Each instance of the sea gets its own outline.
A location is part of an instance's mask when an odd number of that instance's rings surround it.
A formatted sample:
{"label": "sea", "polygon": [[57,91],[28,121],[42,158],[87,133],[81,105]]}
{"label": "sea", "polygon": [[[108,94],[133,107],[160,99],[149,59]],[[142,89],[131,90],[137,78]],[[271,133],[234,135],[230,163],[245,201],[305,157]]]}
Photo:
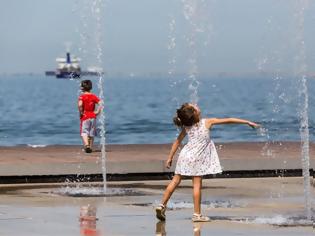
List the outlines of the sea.
{"label": "sea", "polygon": [[[301,94],[301,84],[299,78],[260,78],[198,78],[198,90],[192,92],[189,78],[182,76],[174,78],[144,77],[109,78],[105,76],[103,85],[106,123],[106,144],[148,144],[171,143],[176,137],[179,131],[172,123],[176,110],[182,103],[189,102],[192,93],[197,91],[198,101],[203,117],[212,117],[219,118],[234,117],[251,120],[261,124],[261,128],[255,130],[245,125],[217,125],[210,130],[211,138],[216,142],[264,142],[287,141],[300,141],[300,108],[303,101]],[[77,100],[80,93],[80,80],[58,79],[41,75],[0,75],[0,102],[1,120],[0,131],[0,146],[8,146],[27,145],[35,147],[50,145],[74,145],[81,144],[79,132],[79,116],[77,106]],[[315,141],[314,131],[315,117],[314,105],[315,101],[315,79],[308,79],[308,113],[310,137],[311,142]],[[91,79],[93,83],[93,92],[99,95],[98,85],[99,81],[97,77],[85,77],[84,79]]]}

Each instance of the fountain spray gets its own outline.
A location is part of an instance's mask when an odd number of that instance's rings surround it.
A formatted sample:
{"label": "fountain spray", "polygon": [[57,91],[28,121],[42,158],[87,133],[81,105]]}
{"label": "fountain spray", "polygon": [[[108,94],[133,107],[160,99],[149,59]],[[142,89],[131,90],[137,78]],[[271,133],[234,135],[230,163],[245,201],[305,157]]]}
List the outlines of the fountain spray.
{"label": "fountain spray", "polygon": [[190,101],[193,103],[197,104],[199,99],[198,94],[199,85],[199,81],[197,79],[198,70],[197,61],[196,37],[198,26],[197,28],[196,18],[197,14],[198,0],[182,0],[183,6],[183,11],[185,19],[189,22],[190,30],[190,34],[186,38],[186,40],[189,46],[190,51],[189,66],[189,75],[188,75],[190,80],[189,89],[191,93],[190,94]]}
{"label": "fountain spray", "polygon": [[[101,30],[103,0],[93,0],[91,9],[96,21],[96,30],[95,34],[96,48],[97,51],[96,54],[98,66],[98,75],[99,79],[98,81],[99,97],[101,101],[101,105],[104,106],[104,74],[102,69],[102,56],[103,56]],[[102,171],[103,179],[103,189],[105,195],[107,187],[106,180],[106,158],[105,145],[106,141],[105,132],[105,116],[104,109],[102,109],[100,114],[99,116],[100,126],[99,124],[100,134],[101,156]]]}
{"label": "fountain spray", "polygon": [[307,70],[306,61],[306,50],[304,38],[304,28],[305,12],[309,2],[308,0],[301,0],[297,1],[297,5],[296,9],[297,9],[296,15],[297,27],[297,35],[296,39],[299,52],[296,59],[296,63],[298,67],[297,72],[299,79],[300,88],[299,89],[300,103],[299,107],[300,123],[301,149],[302,165],[304,185],[305,207],[305,211],[307,219],[311,221],[312,215],[311,217],[312,211],[311,209],[310,174],[309,141],[309,131],[308,108],[309,100],[308,96],[307,79],[306,74]]}

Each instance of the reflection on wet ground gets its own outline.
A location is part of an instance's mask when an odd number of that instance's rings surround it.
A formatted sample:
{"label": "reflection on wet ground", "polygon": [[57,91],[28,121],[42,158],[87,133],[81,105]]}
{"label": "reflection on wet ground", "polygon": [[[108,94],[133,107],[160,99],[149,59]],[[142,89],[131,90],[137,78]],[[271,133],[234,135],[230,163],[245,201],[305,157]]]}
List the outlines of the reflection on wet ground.
{"label": "reflection on wet ground", "polygon": [[[181,188],[177,189],[168,206],[166,222],[160,222],[155,219],[154,208],[160,201],[162,192],[168,181],[121,182],[111,183],[108,187],[108,192],[104,194],[100,185],[95,183],[62,185],[14,185],[0,186],[1,201],[0,206],[0,235],[44,235],[56,235],[54,229],[58,228],[63,233],[59,235],[93,235],[97,236],[110,235],[204,235],[233,235],[236,231],[243,235],[313,235],[312,222],[305,220],[303,205],[303,187],[301,178],[267,178],[263,179],[218,179],[206,180],[203,192],[202,211],[212,219],[210,223],[191,223],[191,216],[193,211],[191,181],[183,181]],[[15,227],[18,223],[19,227]]]}
{"label": "reflection on wet ground", "polygon": [[[158,236],[165,236],[167,235],[166,228],[166,222],[164,221],[160,221],[156,223],[156,228],[155,235]],[[201,236],[201,229],[203,224],[206,224],[204,223],[199,222],[196,222],[192,223],[193,232],[193,236]]]}
{"label": "reflection on wet ground", "polygon": [[166,236],[165,223],[166,225],[165,221],[158,221],[156,224],[156,236]]}
{"label": "reflection on wet ground", "polygon": [[88,204],[89,205],[81,206],[80,211],[80,215],[79,219],[80,223],[80,232],[82,236],[99,236],[100,234],[99,230],[97,228],[97,220],[98,220],[96,216],[96,207]]}

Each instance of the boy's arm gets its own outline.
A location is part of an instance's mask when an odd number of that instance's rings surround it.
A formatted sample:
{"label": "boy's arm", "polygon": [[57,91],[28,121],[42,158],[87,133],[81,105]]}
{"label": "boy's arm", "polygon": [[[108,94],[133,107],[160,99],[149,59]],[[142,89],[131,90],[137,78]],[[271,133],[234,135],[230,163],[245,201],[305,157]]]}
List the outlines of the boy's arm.
{"label": "boy's arm", "polygon": [[97,108],[95,112],[96,115],[99,115],[103,108],[102,102],[100,100],[97,104]]}
{"label": "boy's arm", "polygon": [[220,118],[222,119],[216,118],[209,118],[211,119],[206,119],[206,126],[208,129],[212,127],[213,125],[228,124],[246,124],[252,127],[253,128],[258,128],[259,126],[259,125],[251,121],[242,119],[234,118]]}
{"label": "boy's arm", "polygon": [[166,168],[170,168],[171,167],[173,158],[179,146],[186,135],[186,132],[184,128],[183,128],[181,132],[177,138],[173,143],[172,147],[167,160],[166,163]]}
{"label": "boy's arm", "polygon": [[78,107],[80,119],[83,115],[83,104],[82,100],[79,100],[78,103]]}

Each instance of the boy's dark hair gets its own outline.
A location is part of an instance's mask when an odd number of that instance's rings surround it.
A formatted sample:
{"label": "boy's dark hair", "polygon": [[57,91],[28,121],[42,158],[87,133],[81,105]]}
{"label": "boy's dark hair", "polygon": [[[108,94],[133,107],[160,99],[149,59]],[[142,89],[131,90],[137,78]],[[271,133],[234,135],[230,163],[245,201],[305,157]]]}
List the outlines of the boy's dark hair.
{"label": "boy's dark hair", "polygon": [[175,125],[180,127],[185,126],[191,126],[199,122],[200,120],[199,114],[198,113],[196,109],[192,105],[188,103],[184,103],[180,108],[181,109],[177,109],[176,115],[173,119],[173,121]]}
{"label": "boy's dark hair", "polygon": [[84,80],[82,81],[81,82],[81,87],[82,91],[87,92],[91,91],[92,89],[92,81],[90,80]]}

